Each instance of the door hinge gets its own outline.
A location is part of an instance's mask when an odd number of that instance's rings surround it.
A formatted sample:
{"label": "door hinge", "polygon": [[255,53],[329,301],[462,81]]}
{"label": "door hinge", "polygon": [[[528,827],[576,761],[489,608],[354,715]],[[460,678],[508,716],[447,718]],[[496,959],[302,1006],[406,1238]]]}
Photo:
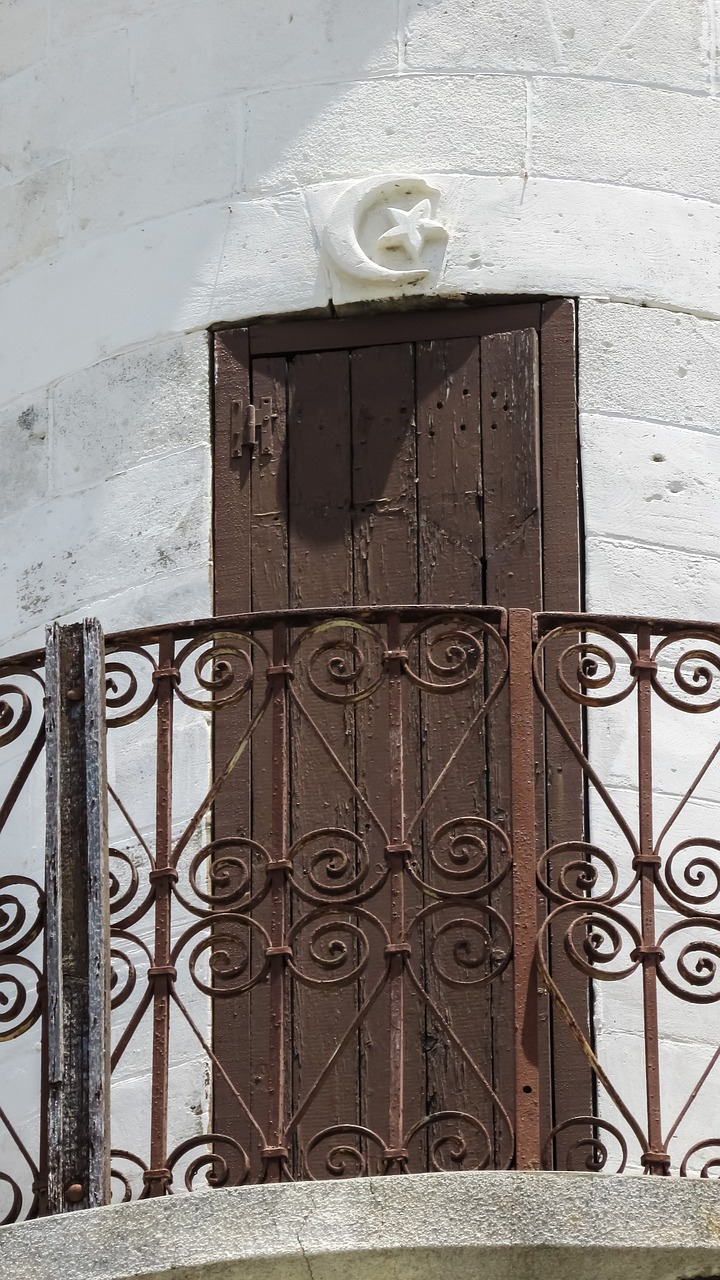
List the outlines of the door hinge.
{"label": "door hinge", "polygon": [[259,426],[260,453],[266,456],[272,456],[274,423],[278,415],[274,410],[271,397],[261,397],[259,410],[254,404],[247,405],[243,415],[243,402],[237,401],[232,402],[232,415],[233,421],[231,441],[231,458],[240,457],[244,448],[255,451],[258,441],[258,428]]}

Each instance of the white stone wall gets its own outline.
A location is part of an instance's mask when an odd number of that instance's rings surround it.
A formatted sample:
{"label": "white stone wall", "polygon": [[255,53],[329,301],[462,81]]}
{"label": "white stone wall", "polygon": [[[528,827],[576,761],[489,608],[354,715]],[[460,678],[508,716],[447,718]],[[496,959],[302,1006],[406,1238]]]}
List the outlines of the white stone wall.
{"label": "white stone wall", "polygon": [[[720,618],[720,554],[715,533],[720,462],[720,116],[717,0],[397,0],[28,0],[6,0],[0,8],[0,505],[0,641],[7,653],[37,642],[47,621],[95,611],[107,629],[211,612],[208,325],[397,296],[569,295],[579,298],[581,430],[589,608]],[[328,267],[320,246],[328,213],[349,183],[378,174],[420,174],[440,190],[437,212],[450,234],[441,264],[418,284],[354,283]],[[628,1029],[621,1010],[614,1025],[621,1063]]]}

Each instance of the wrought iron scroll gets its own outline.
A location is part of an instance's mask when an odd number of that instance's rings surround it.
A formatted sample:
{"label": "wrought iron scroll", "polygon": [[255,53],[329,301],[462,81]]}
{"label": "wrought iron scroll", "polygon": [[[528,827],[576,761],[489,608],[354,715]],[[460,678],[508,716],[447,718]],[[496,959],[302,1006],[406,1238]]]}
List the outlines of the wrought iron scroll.
{"label": "wrought iron scroll", "polygon": [[[539,616],[534,661],[536,695],[583,770],[588,792],[587,837],[544,849],[538,861],[538,883],[550,906],[538,939],[538,968],[556,1008],[583,1049],[594,1076],[598,1102],[594,1114],[567,1118],[546,1137],[545,1166],[554,1167],[557,1141],[562,1133],[567,1166],[619,1172],[630,1166],[650,1173],[710,1176],[720,1168],[720,1143],[709,1119],[720,1054],[720,843],[716,835],[720,750],[720,627],[585,616]],[[587,976],[594,1002],[592,1043],[567,997],[569,969]],[[567,730],[563,709],[569,702],[584,708],[585,738],[582,742]],[[562,937],[566,967],[551,962],[550,935]]]}
{"label": "wrought iron scroll", "polygon": [[0,662],[0,1081],[0,1226],[37,1216],[45,1209],[47,1173],[44,948],[45,899],[44,886],[44,773],[41,765],[44,751],[44,678],[42,654],[33,654]]}
{"label": "wrought iron scroll", "polygon": [[[505,912],[512,868],[510,832],[488,819],[479,780],[486,774],[486,726],[506,694],[508,661],[504,616],[500,610],[434,611],[419,608],[250,618],[217,628],[165,630],[141,643],[109,641],[107,658],[111,820],[113,1002],[118,1020],[113,1057],[117,1096],[122,1095],[124,1063],[144,1057],[150,1073],[145,1146],[116,1142],[112,1168],[120,1198],[156,1196],[192,1188],[201,1177],[210,1185],[379,1173],[510,1166],[515,1148],[512,1083],[493,1072],[491,1047],[480,1064],[473,1046],[484,1036],[491,1046],[491,1003],[484,1028],[477,994],[512,975],[512,924]],[[257,777],[264,759],[270,774],[261,793],[268,812],[229,836],[215,836],[213,814],[251,756]],[[237,729],[232,748],[207,785],[176,775],[184,735],[209,730],[225,715]],[[222,1133],[212,1130],[212,1102],[198,1078],[189,1088],[195,1135],[178,1126],[177,1084],[193,1053],[233,1101],[235,1121]],[[153,741],[156,809],[139,817],[118,779]],[[304,826],[298,769],[311,742],[327,798],[325,822]],[[454,1076],[465,1080],[465,1101],[414,1085],[431,1045],[454,1063]],[[454,741],[418,782],[417,735],[431,736],[433,719],[454,700]],[[212,1022],[226,1017],[238,1028],[236,1060],[216,1052]],[[457,774],[470,780],[465,810],[442,807]],[[354,1106],[336,1103],[338,1071],[353,1081]],[[313,1039],[312,1076],[300,1071],[302,1043]],[[368,733],[373,766],[363,773],[357,762]],[[341,758],[331,733],[356,745]]]}
{"label": "wrought iron scroll", "polygon": [[[146,630],[106,640],[113,1042],[113,1182],[115,1198],[160,1196],[204,1186],[454,1169],[533,1167],[539,1149],[545,1167],[710,1177],[720,1170],[716,1098],[720,1046],[720,627],[582,615],[415,608],[262,615]],[[38,653],[0,663],[0,1223],[46,1211],[48,1065],[45,1009],[44,774],[44,658]],[[587,787],[586,827],[582,837],[551,845],[533,825],[534,717],[539,708],[565,743]],[[558,1114],[538,1142],[537,989],[580,1046],[594,1081],[594,1103],[580,1114]]]}

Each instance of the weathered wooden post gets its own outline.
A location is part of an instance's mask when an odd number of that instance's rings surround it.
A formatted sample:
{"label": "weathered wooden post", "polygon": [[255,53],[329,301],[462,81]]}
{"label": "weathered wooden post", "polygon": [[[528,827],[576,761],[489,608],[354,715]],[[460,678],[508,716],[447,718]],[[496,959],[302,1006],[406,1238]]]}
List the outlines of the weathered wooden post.
{"label": "weathered wooden post", "polygon": [[48,629],[46,664],[47,710],[47,799],[46,832],[49,1115],[48,1207],[51,1213],[98,1206],[109,1202],[109,1012],[110,998],[109,885],[107,831],[104,646],[101,628],[95,619]]}

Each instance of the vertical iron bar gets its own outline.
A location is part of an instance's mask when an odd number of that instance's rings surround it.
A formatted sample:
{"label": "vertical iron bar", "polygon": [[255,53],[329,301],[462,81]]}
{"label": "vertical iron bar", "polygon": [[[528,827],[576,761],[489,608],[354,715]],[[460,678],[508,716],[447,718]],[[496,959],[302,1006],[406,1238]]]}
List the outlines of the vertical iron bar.
{"label": "vertical iron bar", "polygon": [[[49,1139],[49,1019],[48,981],[49,967],[47,902],[46,904],[44,920],[43,940],[41,1036],[40,1065],[41,1076],[40,1091],[38,1174],[37,1185],[33,1188],[37,1201],[37,1217],[45,1217],[50,1211],[48,1196]],[[46,900],[50,879],[48,875],[46,886]]]}
{"label": "vertical iron bar", "polygon": [[653,824],[652,735],[652,676],[656,668],[651,656],[651,629],[642,625],[638,630],[638,646],[634,672],[637,679],[638,711],[639,854],[633,862],[639,876],[642,944],[633,955],[642,962],[644,1039],[649,1150],[642,1155],[642,1163],[651,1175],[669,1173],[669,1157],[663,1148],[661,1113],[657,988],[657,965],[663,954],[656,942],[655,913],[655,872],[660,860],[654,850]]}
{"label": "vertical iron bar", "polygon": [[405,843],[403,715],[402,710],[402,675],[407,656],[400,646],[400,623],[397,615],[390,615],[387,624],[388,716],[390,763],[390,799],[388,861],[390,872],[390,945],[386,951],[389,961],[390,1036],[388,1146],[384,1154],[385,1173],[403,1173],[407,1164],[407,1154],[403,1148],[405,1051],[404,1042],[404,956],[410,950],[405,938],[405,861],[411,851]]}
{"label": "vertical iron bar", "polygon": [[47,905],[46,934],[47,973],[48,1209],[52,1213],[104,1205],[110,1198],[109,1136],[109,1009],[110,1005],[109,880],[106,815],[104,646],[101,629],[95,619],[65,627],[56,624],[48,629],[46,665],[47,789],[46,844]]}
{"label": "vertical iron bar", "polygon": [[165,633],[160,636],[157,669],[154,674],[157,684],[156,799],[156,838],[155,865],[150,874],[155,893],[155,930],[153,963],[147,972],[153,991],[152,1069],[151,1104],[150,1167],[144,1175],[148,1195],[152,1198],[164,1195],[171,1181],[167,1166],[170,984],[176,975],[170,961],[172,942],[172,886],[178,880],[172,854],[172,792],[174,688],[177,678],[173,663],[175,646],[173,633]]}
{"label": "vertical iron bar", "polygon": [[537,931],[536,853],[535,846],[534,708],[532,675],[532,614],[527,610],[509,610],[509,675],[513,880],[513,967],[514,1001],[516,1165],[518,1169],[538,1169],[540,1165],[538,1031],[538,1004],[535,950]]}
{"label": "vertical iron bar", "polygon": [[268,1145],[263,1151],[264,1181],[280,1182],[287,1170],[288,1152],[285,1142],[287,1079],[286,1047],[287,995],[287,958],[292,954],[287,942],[288,909],[287,896],[287,872],[292,868],[288,858],[289,840],[289,789],[288,702],[287,681],[291,675],[287,660],[287,627],[285,622],[275,622],[272,635],[272,664],[267,673],[272,685],[272,767],[271,860],[269,868],[272,877],[271,896],[271,945],[267,951],[270,965],[269,1088]]}

